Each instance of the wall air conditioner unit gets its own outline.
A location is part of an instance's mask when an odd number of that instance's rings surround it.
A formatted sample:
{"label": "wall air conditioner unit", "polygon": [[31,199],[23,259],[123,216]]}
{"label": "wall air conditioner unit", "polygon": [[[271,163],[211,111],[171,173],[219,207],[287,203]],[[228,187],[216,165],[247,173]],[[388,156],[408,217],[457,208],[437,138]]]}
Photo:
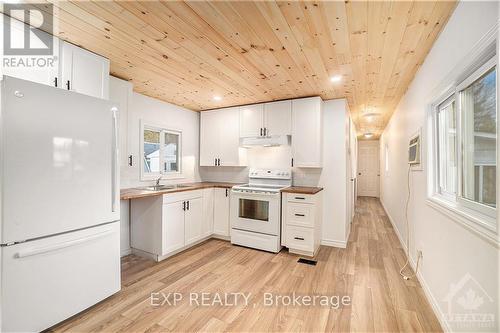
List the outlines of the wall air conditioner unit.
{"label": "wall air conditioner unit", "polygon": [[277,135],[279,136],[257,137],[250,137],[241,139],[240,144],[242,147],[249,148],[256,146],[271,147],[286,145],[290,145],[290,135]]}
{"label": "wall air conditioner unit", "polygon": [[421,131],[419,130],[418,132],[411,137],[409,141],[408,154],[408,163],[413,166],[414,165],[420,165],[421,161]]}

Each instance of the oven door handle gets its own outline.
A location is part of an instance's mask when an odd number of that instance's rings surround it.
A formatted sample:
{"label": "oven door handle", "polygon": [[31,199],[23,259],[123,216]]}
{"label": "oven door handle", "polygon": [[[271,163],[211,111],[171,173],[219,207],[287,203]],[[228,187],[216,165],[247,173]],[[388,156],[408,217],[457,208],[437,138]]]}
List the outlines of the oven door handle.
{"label": "oven door handle", "polygon": [[231,192],[238,195],[247,195],[264,196],[271,196],[269,197],[275,196],[279,196],[280,192],[272,193],[264,193],[266,192],[258,193],[251,193],[243,192],[238,190],[232,189]]}

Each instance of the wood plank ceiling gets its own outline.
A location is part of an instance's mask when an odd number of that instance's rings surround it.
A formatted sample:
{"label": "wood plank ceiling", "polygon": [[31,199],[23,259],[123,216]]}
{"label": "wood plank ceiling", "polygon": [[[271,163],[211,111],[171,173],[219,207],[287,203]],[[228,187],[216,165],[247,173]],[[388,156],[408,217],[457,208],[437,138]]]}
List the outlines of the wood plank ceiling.
{"label": "wood plank ceiling", "polygon": [[[132,81],[137,92],[194,110],[201,110],[307,96],[320,95],[324,100],[346,97],[359,133],[372,132],[378,137],[456,5],[455,1],[323,1],[307,2],[285,1],[142,1],[49,1],[55,5],[56,36],[111,59],[111,74]],[[341,75],[340,82],[331,82],[331,77]],[[370,118],[364,114],[377,114]]]}

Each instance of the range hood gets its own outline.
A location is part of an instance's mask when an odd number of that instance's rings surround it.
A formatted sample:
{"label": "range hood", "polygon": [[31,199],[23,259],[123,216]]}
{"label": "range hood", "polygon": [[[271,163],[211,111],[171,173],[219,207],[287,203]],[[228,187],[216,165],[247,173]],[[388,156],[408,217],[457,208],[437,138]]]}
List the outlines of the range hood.
{"label": "range hood", "polygon": [[273,146],[290,145],[290,135],[276,135],[278,136],[256,137],[249,137],[240,139],[240,145],[249,148],[254,146],[275,147]]}

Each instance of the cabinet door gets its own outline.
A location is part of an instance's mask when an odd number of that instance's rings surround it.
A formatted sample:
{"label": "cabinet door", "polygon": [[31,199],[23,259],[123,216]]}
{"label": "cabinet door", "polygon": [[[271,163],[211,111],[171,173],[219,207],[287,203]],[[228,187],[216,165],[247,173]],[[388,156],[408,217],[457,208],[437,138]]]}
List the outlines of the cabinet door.
{"label": "cabinet door", "polygon": [[284,101],[280,101],[269,103],[265,103],[264,108],[264,126],[266,129],[266,135],[270,136],[279,135],[291,135],[291,100],[286,100]]}
{"label": "cabinet door", "polygon": [[69,81],[69,90],[96,97],[107,99],[109,96],[109,60],[98,55],[65,42],[62,45],[62,87],[67,90]]}
{"label": "cabinet door", "polygon": [[213,232],[214,212],[214,188],[203,189],[203,212],[202,233],[202,237],[210,236]]}
{"label": "cabinet door", "polygon": [[292,100],[292,154],[294,161],[294,167],[322,167],[322,102],[320,97],[307,98]]}
{"label": "cabinet door", "polygon": [[214,190],[214,234],[221,236],[229,236],[230,222],[230,189],[216,188]]}
{"label": "cabinet door", "polygon": [[219,157],[217,155],[219,150],[220,142],[220,113],[216,110],[211,111],[207,111],[201,112],[200,119],[200,166],[216,166],[215,159]]}
{"label": "cabinet door", "polygon": [[185,244],[184,215],[184,210],[182,209],[183,201],[178,201],[176,202],[163,204],[162,223],[162,234],[163,232],[162,238],[163,242],[162,247],[162,255],[165,255],[176,250],[182,248]]}
{"label": "cabinet door", "polygon": [[185,226],[185,245],[191,244],[201,239],[203,235],[202,236],[203,214],[203,201],[201,197],[198,198],[190,199],[186,201],[187,207],[185,213],[185,218],[184,222]]}
{"label": "cabinet door", "polygon": [[233,108],[227,108],[218,110],[220,116],[219,120],[220,146],[219,144],[218,158],[220,158],[220,166],[240,166],[239,141],[239,118],[238,107]]}
{"label": "cabinet door", "polygon": [[263,108],[263,104],[258,104],[254,105],[243,106],[239,108],[239,117],[240,137],[256,137],[261,136],[261,129],[263,129],[263,114],[264,116]]}

